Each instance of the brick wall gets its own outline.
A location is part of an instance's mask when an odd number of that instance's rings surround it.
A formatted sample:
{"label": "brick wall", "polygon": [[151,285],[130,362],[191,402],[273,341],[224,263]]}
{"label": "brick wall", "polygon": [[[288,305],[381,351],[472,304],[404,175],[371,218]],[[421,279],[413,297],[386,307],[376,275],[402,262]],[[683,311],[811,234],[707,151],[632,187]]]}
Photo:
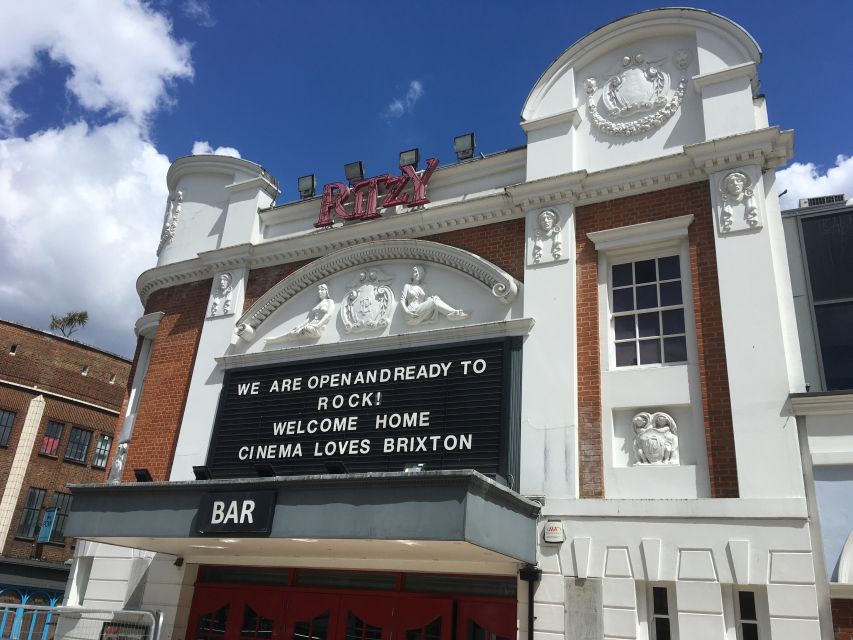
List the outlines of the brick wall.
{"label": "brick wall", "polygon": [[853,600],[847,599],[831,599],[833,625],[833,629],[835,636],[835,640],[853,640]]}
{"label": "brick wall", "polygon": [[577,320],[580,495],[585,498],[602,498],[606,495],[603,479],[598,299],[598,257],[593,244],[587,237],[586,233],[690,214],[696,216],[688,234],[700,377],[711,492],[714,497],[738,497],[737,475],[717,273],[711,203],[708,182],[703,182],[580,207],[576,211],[577,267]]}
{"label": "brick wall", "polygon": [[123,481],[132,481],[134,468],[147,468],[155,480],[162,481],[168,478],[187,395],[212,283],[210,279],[155,291],[147,301],[145,313],[164,312],[163,317],[158,328],[140,401],[123,476]]}
{"label": "brick wall", "polygon": [[517,219],[494,224],[475,227],[428,236],[422,239],[444,244],[469,251],[493,263],[520,281],[524,281],[524,254],[525,248],[524,219]]}

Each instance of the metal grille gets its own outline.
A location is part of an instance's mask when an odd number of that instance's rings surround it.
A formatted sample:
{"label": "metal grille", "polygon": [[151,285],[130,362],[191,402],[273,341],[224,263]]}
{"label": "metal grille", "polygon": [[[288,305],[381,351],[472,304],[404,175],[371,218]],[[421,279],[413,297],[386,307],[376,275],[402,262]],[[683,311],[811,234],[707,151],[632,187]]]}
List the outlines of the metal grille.
{"label": "metal grille", "polygon": [[22,605],[0,605],[0,638],[8,640],[158,640],[162,614],[145,611],[116,611],[67,607],[57,607]]}

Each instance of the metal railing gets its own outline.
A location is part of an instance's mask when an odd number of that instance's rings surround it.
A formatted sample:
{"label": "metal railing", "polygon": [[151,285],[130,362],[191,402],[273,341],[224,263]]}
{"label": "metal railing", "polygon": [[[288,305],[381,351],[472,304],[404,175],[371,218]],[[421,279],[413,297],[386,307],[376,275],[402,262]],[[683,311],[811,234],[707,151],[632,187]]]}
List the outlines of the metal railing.
{"label": "metal railing", "polygon": [[95,609],[74,607],[0,604],[0,640],[158,640],[163,616],[160,612]]}

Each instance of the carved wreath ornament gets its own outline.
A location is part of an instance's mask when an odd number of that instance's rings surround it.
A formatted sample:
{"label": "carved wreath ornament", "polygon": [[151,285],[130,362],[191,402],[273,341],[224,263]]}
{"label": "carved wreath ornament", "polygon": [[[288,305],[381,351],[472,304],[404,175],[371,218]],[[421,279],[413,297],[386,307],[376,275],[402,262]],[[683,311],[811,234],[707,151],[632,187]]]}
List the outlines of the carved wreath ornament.
{"label": "carved wreath ornament", "polygon": [[663,412],[639,412],[634,417],[632,423],[634,434],[633,446],[637,464],[655,464],[660,465],[679,464],[677,426],[672,416]]}
{"label": "carved wreath ornament", "polygon": [[[632,56],[624,56],[621,61],[621,70],[610,77],[599,92],[597,79],[590,77],[585,80],[588,114],[593,126],[604,133],[627,136],[658,129],[671,118],[682,104],[687,83],[684,73],[690,61],[688,51],[680,50],[673,55],[673,62],[683,73],[676,88],[672,91],[670,76],[660,67],[666,59],[648,60],[643,53],[637,53]],[[596,95],[600,95],[605,113],[601,112],[596,104]],[[642,112],[648,114],[629,121],[622,121]]]}

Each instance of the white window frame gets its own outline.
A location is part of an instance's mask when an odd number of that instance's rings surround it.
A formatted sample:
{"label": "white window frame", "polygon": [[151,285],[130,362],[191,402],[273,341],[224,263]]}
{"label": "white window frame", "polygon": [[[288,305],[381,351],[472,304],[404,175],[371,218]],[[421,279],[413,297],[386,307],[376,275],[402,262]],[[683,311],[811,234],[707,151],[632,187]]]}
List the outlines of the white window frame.
{"label": "white window frame", "polygon": [[721,585],[727,631],[727,637],[733,640],[743,640],[740,623],[741,623],[739,599],[738,592],[747,591],[754,594],[759,640],[769,640],[771,636],[769,611],[766,588],[760,585]]}
{"label": "white window frame", "polygon": [[662,582],[637,582],[637,603],[641,633],[637,636],[643,640],[656,640],[654,604],[653,593],[654,588],[666,588],[667,598],[668,618],[670,622],[670,640],[679,640],[678,619],[678,610],[676,604],[676,591],[674,583]]}
{"label": "white window frame", "polygon": [[[667,219],[588,233],[587,237],[593,242],[598,253],[599,285],[599,324],[600,330],[601,364],[603,371],[631,371],[639,369],[694,365],[698,360],[693,302],[693,288],[688,233],[688,229],[695,217],[691,214]],[[612,265],[633,262],[672,255],[679,257],[687,352],[687,360],[674,363],[663,363],[639,364],[631,366],[616,366],[614,318],[612,308]]]}

